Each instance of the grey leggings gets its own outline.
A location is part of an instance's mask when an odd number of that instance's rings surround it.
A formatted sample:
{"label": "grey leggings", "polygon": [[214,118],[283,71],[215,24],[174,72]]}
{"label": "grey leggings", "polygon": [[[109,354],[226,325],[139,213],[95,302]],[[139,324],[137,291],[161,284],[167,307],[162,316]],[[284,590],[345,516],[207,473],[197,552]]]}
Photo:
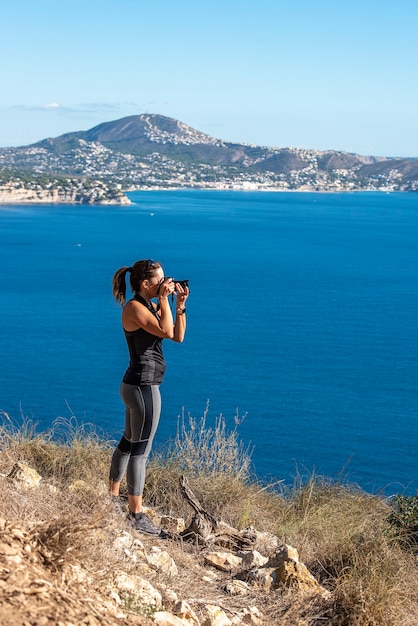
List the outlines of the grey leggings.
{"label": "grey leggings", "polygon": [[120,394],[126,407],[124,434],[112,456],[110,471],[110,481],[120,482],[126,472],[128,495],[142,496],[145,480],[146,465],[158,425],[161,411],[161,400],[159,386],[155,385],[138,386],[121,383]]}

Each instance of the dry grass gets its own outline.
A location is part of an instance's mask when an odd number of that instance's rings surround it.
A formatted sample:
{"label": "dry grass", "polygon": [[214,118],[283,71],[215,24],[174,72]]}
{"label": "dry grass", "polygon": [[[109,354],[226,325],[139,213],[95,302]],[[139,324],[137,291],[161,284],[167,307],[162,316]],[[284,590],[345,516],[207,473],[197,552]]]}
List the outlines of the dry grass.
{"label": "dry grass", "polygon": [[69,419],[57,418],[48,432],[38,434],[34,425],[30,422],[24,422],[23,426],[15,426],[6,413],[0,413],[3,418],[3,426],[0,430],[0,441],[2,448],[2,466],[13,463],[18,458],[32,466],[47,480],[56,480],[60,485],[70,483],[76,480],[90,481],[95,482],[99,476],[103,479],[107,472],[111,451],[111,446],[92,425],[86,424],[79,425],[74,417]]}
{"label": "dry grass", "polygon": [[294,486],[285,497],[278,530],[284,541],[298,547],[301,558],[324,586],[333,591],[334,599],[331,624],[393,624],[412,625],[418,622],[418,602],[416,596],[417,564],[412,555],[405,552],[394,538],[392,530],[388,523],[390,507],[382,498],[369,495],[354,486],[333,484],[318,478],[312,478],[306,484]]}
{"label": "dry grass", "polygon": [[[146,503],[161,512],[190,519],[192,512],[179,494],[179,476],[185,474],[195,494],[211,514],[240,529],[252,525],[261,531],[274,532],[283,541],[297,548],[302,560],[325,587],[332,591],[332,599],[298,597],[287,592],[275,592],[262,599],[255,594],[250,603],[261,606],[268,623],[311,625],[315,624],[373,626],[414,625],[418,623],[418,601],[416,592],[417,562],[413,554],[397,542],[388,520],[391,508],[382,498],[366,494],[352,485],[335,484],[313,476],[307,481],[298,480],[288,489],[281,484],[266,486],[260,485],[251,474],[251,454],[239,441],[237,426],[230,432],[221,416],[209,427],[206,412],[200,420],[182,421],[175,441],[165,449],[157,452],[149,466],[145,497]],[[52,571],[63,572],[76,565],[85,568],[96,582],[104,588],[112,570],[128,568],[126,562],[112,550],[113,541],[120,533],[120,526],[105,504],[108,469],[112,446],[93,430],[77,426],[75,420],[57,422],[51,432],[38,435],[28,426],[17,428],[3,414],[3,426],[0,430],[0,466],[2,498],[0,502],[0,517],[20,523],[36,536],[38,548],[46,566]],[[207,583],[202,581],[202,566],[198,552],[173,544],[167,548],[180,566],[180,576],[168,583],[181,597],[204,597],[209,593]],[[24,491],[6,478],[16,461],[25,461],[42,475],[43,479],[38,490]]]}

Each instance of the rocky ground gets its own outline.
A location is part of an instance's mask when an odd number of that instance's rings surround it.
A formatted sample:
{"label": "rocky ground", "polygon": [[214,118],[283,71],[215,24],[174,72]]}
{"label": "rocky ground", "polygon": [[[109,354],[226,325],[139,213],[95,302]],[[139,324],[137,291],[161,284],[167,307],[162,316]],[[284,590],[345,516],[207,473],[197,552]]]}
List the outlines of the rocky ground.
{"label": "rocky ground", "polygon": [[[13,511],[0,517],[0,623],[4,626],[43,626],[49,624],[60,626],[132,624],[214,626],[274,624],[280,615],[287,618],[279,623],[314,623],[306,621],[292,621],[291,612],[304,603],[311,613],[313,605],[324,614],[333,601],[332,594],[321,586],[299,559],[295,549],[279,543],[274,535],[250,528],[240,531],[212,518],[209,524],[198,524],[205,510],[191,512],[189,523],[182,519],[157,516],[152,510],[147,512],[171,534],[168,540],[139,534],[127,525],[124,512],[114,510],[112,503],[108,502],[88,518],[77,514],[37,521],[14,520]],[[52,486],[41,482],[39,475],[21,462],[8,475],[2,477],[2,490],[13,503],[17,497],[20,501],[58,497]],[[88,487],[82,480],[69,487],[82,498]]]}

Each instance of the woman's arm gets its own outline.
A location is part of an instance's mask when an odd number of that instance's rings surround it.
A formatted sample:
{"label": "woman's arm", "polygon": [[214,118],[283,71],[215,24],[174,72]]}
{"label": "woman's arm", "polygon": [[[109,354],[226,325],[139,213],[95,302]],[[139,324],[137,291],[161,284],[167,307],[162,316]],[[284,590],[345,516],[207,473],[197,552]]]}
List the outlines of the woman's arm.
{"label": "woman's arm", "polygon": [[169,302],[168,297],[174,290],[175,286],[170,278],[160,283],[158,289],[158,297],[160,306],[158,318],[145,306],[136,300],[130,300],[126,305],[122,313],[122,324],[124,329],[128,331],[133,331],[141,328],[149,333],[161,338],[165,338],[174,339],[174,329],[173,318]]}
{"label": "woman's arm", "polygon": [[159,319],[141,303],[134,300],[128,302],[122,312],[122,324],[124,329],[128,331],[133,331],[141,328],[151,334],[161,338],[166,338],[173,339],[174,335],[173,319],[168,299],[168,297],[159,297],[160,304]]}
{"label": "woman's arm", "polygon": [[182,342],[184,338],[186,330],[186,309],[185,304],[189,294],[189,290],[188,287],[183,287],[178,283],[176,283],[176,315],[174,327],[174,333],[173,340],[177,342]]}
{"label": "woman's arm", "polygon": [[[159,311],[159,319],[155,315],[142,304],[135,300],[130,300],[123,309],[122,316],[122,324],[124,329],[128,331],[133,331],[141,328],[153,335],[163,338],[171,339],[177,342],[182,342],[184,338],[186,329],[186,324],[185,303],[189,294],[188,288],[183,288],[180,284],[176,283],[176,316],[174,324],[169,300],[169,296],[164,293],[158,296],[160,306]],[[167,286],[166,290],[167,294],[173,287]]]}
{"label": "woman's arm", "polygon": [[161,329],[165,333],[164,337],[168,338],[173,339],[174,333],[173,318],[169,301],[168,296],[164,295],[160,295],[158,298],[160,307],[159,312],[159,325]]}

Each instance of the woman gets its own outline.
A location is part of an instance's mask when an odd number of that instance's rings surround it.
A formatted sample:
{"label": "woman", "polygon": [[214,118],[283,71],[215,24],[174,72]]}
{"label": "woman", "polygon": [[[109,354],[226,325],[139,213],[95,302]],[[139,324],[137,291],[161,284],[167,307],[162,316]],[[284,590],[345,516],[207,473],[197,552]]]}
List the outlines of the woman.
{"label": "woman", "polygon": [[[127,341],[130,358],[129,366],[124,376],[120,389],[121,396],[126,408],[124,434],[113,454],[110,469],[110,490],[113,500],[118,498],[121,481],[126,471],[128,492],[129,510],[127,519],[137,531],[160,536],[161,532],[142,511],[142,497],[145,479],[146,465],[160,417],[161,403],[159,386],[162,381],[166,367],[162,350],[162,339],[170,339],[177,342],[183,342],[186,329],[186,309],[184,305],[189,294],[188,288],[182,284],[173,282],[173,278],[165,278],[163,270],[159,262],[148,259],[138,261],[131,267],[121,267],[113,276],[113,295],[123,308],[122,315],[122,324]],[[134,297],[126,303],[126,273],[130,273],[130,284]],[[174,322],[168,297],[174,293],[176,298],[176,313]],[[151,301],[158,298],[158,306]]]}

